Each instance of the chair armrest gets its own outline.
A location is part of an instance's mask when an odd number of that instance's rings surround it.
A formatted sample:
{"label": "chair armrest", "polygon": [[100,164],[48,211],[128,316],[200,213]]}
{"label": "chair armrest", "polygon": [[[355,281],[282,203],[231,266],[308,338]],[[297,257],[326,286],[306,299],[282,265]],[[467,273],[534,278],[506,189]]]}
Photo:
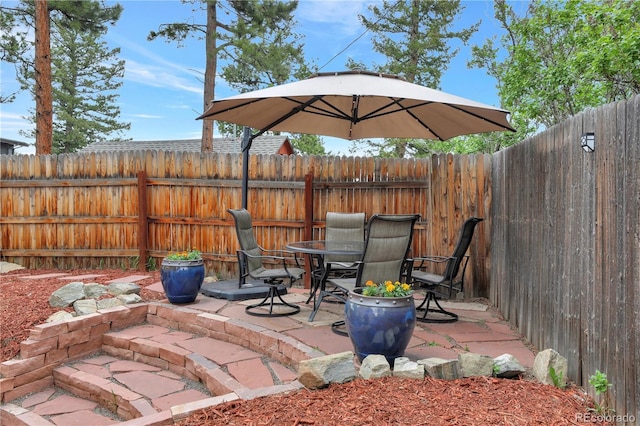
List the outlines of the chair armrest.
{"label": "chair armrest", "polygon": [[326,262],[326,267],[329,268],[335,268],[333,269],[339,268],[343,268],[341,269],[348,268],[353,268],[357,266],[359,262],[353,262],[347,263],[335,261],[331,261],[333,262]]}
{"label": "chair armrest", "polygon": [[287,259],[283,256],[264,254],[257,255],[253,254],[241,249],[237,250],[242,253],[249,258],[258,259],[265,259],[280,260],[284,260]]}
{"label": "chair armrest", "polygon": [[[252,254],[244,250],[240,249],[237,251],[244,255],[248,258],[273,260],[277,261],[282,262],[282,268],[289,273],[286,260],[292,258],[287,256],[269,255],[263,255],[265,254],[258,255]],[[280,252],[282,251],[276,250],[261,250],[264,252]],[[300,267],[297,257],[294,257],[297,266]]]}
{"label": "chair armrest", "polygon": [[413,269],[420,269],[426,266],[427,263],[433,263],[438,264],[447,262],[453,259],[452,257],[440,256],[427,256],[423,257],[416,257],[412,258],[413,262]]}
{"label": "chair armrest", "polygon": [[283,250],[274,249],[276,250],[270,250],[260,247],[260,250],[265,253],[274,253],[267,256],[271,256],[284,258],[286,263],[286,259],[292,259],[295,261],[297,268],[303,268],[300,264],[299,258],[297,253],[292,251],[281,249]]}

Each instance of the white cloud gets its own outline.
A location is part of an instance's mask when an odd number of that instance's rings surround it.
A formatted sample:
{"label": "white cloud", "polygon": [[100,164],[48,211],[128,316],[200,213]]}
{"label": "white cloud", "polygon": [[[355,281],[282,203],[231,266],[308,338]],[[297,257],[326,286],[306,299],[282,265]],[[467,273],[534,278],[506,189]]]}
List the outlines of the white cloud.
{"label": "white cloud", "polygon": [[358,19],[358,14],[364,14],[367,9],[367,5],[371,2],[360,0],[323,0],[321,1],[300,1],[296,14],[302,24],[305,21],[328,24],[340,29],[346,34],[352,34],[363,30]]}
{"label": "white cloud", "polygon": [[127,59],[125,69],[125,80],[149,86],[156,87],[167,88],[190,92],[201,95],[203,90],[202,85],[193,77],[183,77],[167,71],[165,67],[155,65],[143,64],[133,60]]}
{"label": "white cloud", "polygon": [[17,139],[22,141],[25,138],[17,133],[21,130],[26,130],[33,127],[33,124],[26,119],[23,114],[14,113],[0,110],[0,127],[2,135],[10,139]]}

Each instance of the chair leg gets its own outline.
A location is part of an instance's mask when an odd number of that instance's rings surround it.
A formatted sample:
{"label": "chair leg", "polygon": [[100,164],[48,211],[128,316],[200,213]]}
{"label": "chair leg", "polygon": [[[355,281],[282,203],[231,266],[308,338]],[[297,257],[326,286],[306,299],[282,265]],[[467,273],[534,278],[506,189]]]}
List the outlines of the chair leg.
{"label": "chair leg", "polygon": [[[282,298],[278,290],[278,285],[270,285],[268,293],[261,302],[245,307],[245,312],[249,315],[263,317],[275,317],[288,316],[296,314],[300,311],[300,307],[286,302]],[[284,306],[292,309],[284,312],[273,312],[273,306]],[[254,309],[263,307],[264,306],[269,306],[269,312],[264,312],[254,311]],[[273,301],[276,295],[280,302]]]}
{"label": "chair leg", "polygon": [[[458,315],[452,312],[447,311],[441,307],[434,292],[428,290],[424,299],[416,309],[418,311],[424,311],[423,317],[417,317],[417,321],[428,323],[447,323],[456,322],[458,319]],[[438,315],[438,317],[427,317],[429,311]],[[431,301],[435,302],[437,309],[431,309],[430,306]]]}
{"label": "chair leg", "polygon": [[349,336],[348,332],[347,331],[342,329],[342,327],[346,326],[345,320],[340,320],[331,324],[331,328],[333,333],[343,336]]}

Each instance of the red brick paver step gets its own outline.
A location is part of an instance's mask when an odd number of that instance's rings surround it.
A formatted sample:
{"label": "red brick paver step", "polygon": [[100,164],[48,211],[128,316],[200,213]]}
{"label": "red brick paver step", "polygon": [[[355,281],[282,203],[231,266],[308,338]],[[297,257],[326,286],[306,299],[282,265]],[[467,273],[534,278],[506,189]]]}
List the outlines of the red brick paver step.
{"label": "red brick paver step", "polygon": [[[37,392],[12,400],[0,407],[0,425],[7,426],[118,424],[125,426],[147,426],[168,425],[196,410],[230,400],[251,398],[299,389],[295,369],[281,362],[285,354],[293,365],[303,358],[354,350],[348,337],[333,334],[330,323],[343,318],[343,304],[329,304],[319,312],[314,323],[307,322],[311,307],[305,304],[306,294],[302,289],[292,289],[284,298],[301,306],[301,313],[290,317],[268,318],[248,316],[243,308],[254,301],[231,302],[199,295],[194,303],[180,306],[158,303],[145,307],[148,322],[103,332],[101,353],[67,362],[53,371],[53,380],[32,384]],[[461,320],[450,324],[418,323],[405,355],[414,360],[432,357],[451,359],[466,351],[495,356],[511,352],[525,367],[533,364],[534,353],[523,342],[521,336],[485,307],[478,306],[465,310],[465,303],[452,303]],[[35,353],[34,345],[47,343],[55,334],[58,326],[50,325],[34,331],[32,344],[24,347]],[[121,307],[105,314],[118,321],[126,309]],[[133,275],[117,281],[130,282],[149,277]],[[87,326],[99,327],[95,318],[86,317]]]}

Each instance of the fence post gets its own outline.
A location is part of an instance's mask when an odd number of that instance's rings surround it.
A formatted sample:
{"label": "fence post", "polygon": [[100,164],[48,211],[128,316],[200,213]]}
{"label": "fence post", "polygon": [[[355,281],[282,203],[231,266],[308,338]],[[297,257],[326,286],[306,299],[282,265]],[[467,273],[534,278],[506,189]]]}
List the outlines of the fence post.
{"label": "fence post", "polygon": [[[305,176],[305,189],[304,194],[305,206],[304,229],[304,240],[313,240],[313,204],[314,206],[313,197],[313,173],[307,173]],[[304,287],[308,289],[311,288],[311,262],[308,260],[305,264],[305,268]]]}
{"label": "fence post", "polygon": [[137,185],[138,189],[138,204],[139,208],[138,217],[138,234],[139,256],[138,270],[145,273],[147,266],[147,251],[148,229],[148,217],[147,194],[147,176],[146,171],[139,171],[137,175],[138,181]]}

